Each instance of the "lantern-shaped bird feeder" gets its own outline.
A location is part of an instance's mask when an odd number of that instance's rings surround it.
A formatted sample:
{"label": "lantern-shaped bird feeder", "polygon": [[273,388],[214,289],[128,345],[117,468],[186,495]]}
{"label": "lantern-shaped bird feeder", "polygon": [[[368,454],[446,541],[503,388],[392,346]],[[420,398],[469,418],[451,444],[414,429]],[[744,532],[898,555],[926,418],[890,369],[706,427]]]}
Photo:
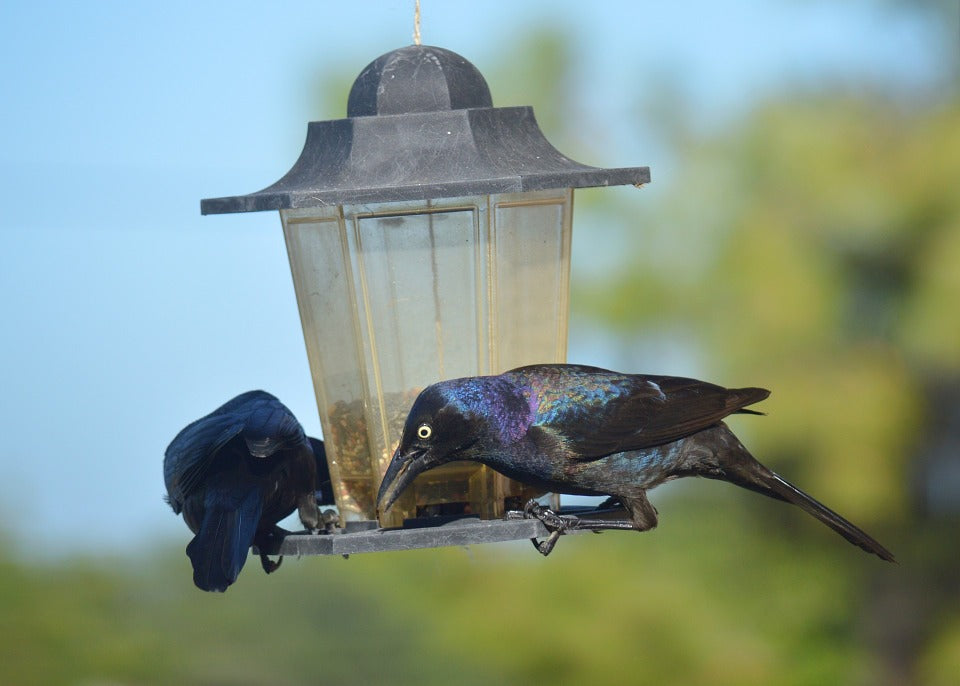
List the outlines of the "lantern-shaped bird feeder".
{"label": "lantern-shaped bird feeder", "polygon": [[[486,80],[470,62],[446,49],[416,45],[386,53],[366,67],[352,85],[345,119],[309,123],[304,150],[290,171],[272,186],[248,195],[202,200],[203,214],[280,210],[341,524],[376,519],[375,497],[409,409],[421,388],[445,378],[498,373],[523,364],[565,361],[567,337],[572,202],[574,188],[649,182],[648,167],[605,169],[585,166],[563,156],[544,139],[530,107],[493,108]],[[521,485],[475,463],[455,463],[420,476],[380,523],[398,527],[403,519],[435,514],[473,513],[485,519],[496,518],[531,494]]]}

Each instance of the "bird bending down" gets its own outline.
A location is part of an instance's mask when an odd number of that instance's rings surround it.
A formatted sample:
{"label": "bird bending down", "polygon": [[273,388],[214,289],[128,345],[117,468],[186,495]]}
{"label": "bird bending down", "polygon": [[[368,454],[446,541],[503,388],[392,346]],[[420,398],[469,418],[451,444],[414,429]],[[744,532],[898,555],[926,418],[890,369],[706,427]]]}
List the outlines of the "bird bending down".
{"label": "bird bending down", "polygon": [[657,524],[657,511],[647,499],[646,491],[664,482],[686,476],[699,476],[726,481],[802,508],[855,545],[887,561],[894,561],[893,555],[869,535],[756,461],[722,420],[732,413],[761,414],[746,408],[768,397],[769,391],[759,388],[730,389],[689,378],[618,373],[580,365],[550,364],[521,367],[496,376],[459,378],[434,384],[421,391],[407,418],[401,439],[387,470],[378,493],[378,504],[385,512],[418,474],[454,460],[478,461],[517,481],[557,493],[612,496],[609,502],[619,502],[631,517],[627,520],[582,519],[554,513],[531,501],[526,512],[539,517],[554,532],[546,542],[535,544],[544,555],[548,554],[564,529],[653,529]]}
{"label": "bird bending down", "polygon": [[[189,528],[196,534],[185,550],[193,565],[195,585],[204,590],[222,592],[235,581],[246,560],[249,548],[255,544],[261,549],[272,538],[286,533],[275,524],[297,509],[302,523],[310,530],[320,526],[319,504],[333,503],[333,494],[322,441],[306,436],[295,416],[275,397],[263,391],[250,391],[234,398],[204,417],[195,421],[180,431],[167,448],[164,460],[164,474],[168,501],[175,514],[182,514]],[[282,557],[275,562],[261,552],[261,563],[267,574],[279,568]]]}

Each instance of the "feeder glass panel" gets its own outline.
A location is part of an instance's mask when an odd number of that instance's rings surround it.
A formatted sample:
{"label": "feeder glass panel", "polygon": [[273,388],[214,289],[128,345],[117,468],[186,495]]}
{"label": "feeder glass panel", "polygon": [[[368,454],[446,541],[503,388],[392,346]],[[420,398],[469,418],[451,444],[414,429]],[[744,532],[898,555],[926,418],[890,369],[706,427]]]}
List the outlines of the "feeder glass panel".
{"label": "feeder glass panel", "polygon": [[[280,210],[310,365],[341,520],[375,519],[375,495],[400,437],[407,414],[418,393],[429,384],[449,378],[498,373],[523,364],[565,361],[567,336],[572,189],[407,202]],[[434,514],[476,513],[485,518],[500,517],[507,508],[518,508],[535,492],[483,466],[465,462],[449,464],[421,475],[380,522],[384,526],[399,526],[405,518]]]}

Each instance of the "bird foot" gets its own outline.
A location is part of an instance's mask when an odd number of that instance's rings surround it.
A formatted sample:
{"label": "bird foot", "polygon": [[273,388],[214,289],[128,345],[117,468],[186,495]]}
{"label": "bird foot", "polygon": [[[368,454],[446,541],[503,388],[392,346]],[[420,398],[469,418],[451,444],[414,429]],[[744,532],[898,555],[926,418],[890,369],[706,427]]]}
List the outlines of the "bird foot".
{"label": "bird foot", "polygon": [[[589,530],[598,533],[603,530],[637,530],[638,526],[633,520],[615,519],[607,519],[603,516],[618,512],[623,507],[618,497],[606,500],[599,508],[586,512],[585,516],[561,515],[531,499],[526,504],[523,511],[508,511],[505,516],[510,519],[522,519],[537,518],[551,531],[550,536],[543,541],[531,539],[535,548],[545,556],[550,554],[561,535],[568,531]],[[605,509],[609,506],[614,506],[613,510]]]}
{"label": "bird foot", "polygon": [[277,570],[281,565],[284,556],[279,556],[276,561],[271,560],[266,554],[261,553],[260,556],[262,567],[265,573],[270,574]]}
{"label": "bird foot", "polygon": [[561,515],[531,499],[526,504],[523,511],[507,511],[506,516],[511,519],[526,519],[535,518],[540,520],[551,533],[545,540],[540,541],[536,538],[530,539],[534,546],[544,557],[551,553],[559,538],[565,531],[580,528],[580,519],[570,515]]}
{"label": "bird foot", "polygon": [[321,511],[321,526],[316,533],[324,533],[331,534],[336,532],[337,528],[339,528],[339,516],[337,512],[331,509]]}
{"label": "bird foot", "polygon": [[283,556],[279,555],[276,561],[271,560],[263,550],[276,550],[276,544],[284,539],[290,532],[275,524],[270,530],[258,532],[254,540],[254,544],[260,552],[260,558],[262,567],[265,573],[270,574],[276,571],[281,565]]}

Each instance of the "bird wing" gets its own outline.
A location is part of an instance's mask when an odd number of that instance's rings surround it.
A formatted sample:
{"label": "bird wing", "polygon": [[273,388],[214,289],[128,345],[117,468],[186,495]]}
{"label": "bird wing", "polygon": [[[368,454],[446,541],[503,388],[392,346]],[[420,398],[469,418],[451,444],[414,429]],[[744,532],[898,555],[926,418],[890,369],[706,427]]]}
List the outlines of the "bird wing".
{"label": "bird wing", "polygon": [[233,415],[208,415],[188,425],[175,437],[166,450],[164,462],[164,474],[170,503],[177,512],[187,496],[199,486],[218,451],[231,440],[242,432],[244,425],[243,419]]}
{"label": "bird wing", "polygon": [[267,392],[257,390],[244,393],[232,399],[209,414],[193,422],[179,432],[166,449],[164,461],[164,474],[168,495],[168,500],[175,512],[179,513],[185,498],[199,486],[216,454],[230,441],[244,431],[251,417],[263,412],[263,408],[281,403]]}
{"label": "bird wing", "polygon": [[249,403],[244,409],[247,411],[243,433],[247,447],[251,454],[258,457],[269,457],[279,451],[291,448],[298,445],[307,445],[307,439],[300,423],[289,409],[273,396],[263,393],[265,397],[261,397]]}
{"label": "bird wing", "polygon": [[539,395],[540,403],[537,419],[530,431],[530,438],[546,447],[561,448],[571,459],[592,460],[617,452],[647,448],[677,440],[715,424],[731,413],[752,411],[743,408],[767,397],[770,391],[759,388],[730,389],[689,378],[661,376],[619,374],[600,369],[565,365],[546,368],[543,385],[530,384]]}

